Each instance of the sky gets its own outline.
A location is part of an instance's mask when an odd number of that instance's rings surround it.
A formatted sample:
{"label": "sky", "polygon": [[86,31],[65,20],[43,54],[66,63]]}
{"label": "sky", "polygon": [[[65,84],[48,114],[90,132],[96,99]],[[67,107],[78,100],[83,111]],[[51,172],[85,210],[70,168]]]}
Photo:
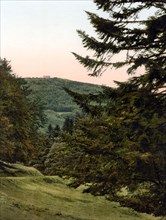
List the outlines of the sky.
{"label": "sky", "polygon": [[14,73],[20,77],[41,77],[48,75],[51,77],[58,77],[77,81],[112,86],[114,86],[113,80],[122,81],[126,80],[128,76],[126,73],[126,69],[115,70],[109,69],[100,77],[92,77],[88,76],[88,71],[75,58],[71,52],[74,52],[84,56],[88,55],[89,52],[84,48],[76,30],[83,30],[90,35],[94,36],[95,34],[85,12],[85,11],[96,12],[101,16],[103,12],[97,11],[96,6],[91,0],[62,0],[42,1],[36,0],[31,1],[27,0],[9,0],[1,0],[0,3],[1,16],[0,25],[1,30],[0,39],[0,57],[11,61],[11,65]]}

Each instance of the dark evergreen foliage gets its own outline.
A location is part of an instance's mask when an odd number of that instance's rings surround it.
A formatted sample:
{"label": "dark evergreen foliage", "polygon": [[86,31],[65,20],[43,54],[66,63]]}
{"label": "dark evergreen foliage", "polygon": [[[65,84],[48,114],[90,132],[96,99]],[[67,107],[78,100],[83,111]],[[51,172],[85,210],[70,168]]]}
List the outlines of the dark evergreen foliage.
{"label": "dark evergreen foliage", "polygon": [[[144,81],[155,88],[163,85],[166,80],[166,59],[165,55],[166,29],[166,12],[165,1],[114,1],[101,1],[96,0],[95,2],[99,8],[109,13],[109,19],[102,18],[93,13],[87,12],[90,21],[98,37],[97,39],[88,35],[83,31],[78,31],[79,35],[82,39],[84,47],[94,52],[93,59],[89,57],[82,57],[76,54],[75,55],[80,62],[91,71],[90,75],[97,76],[101,74],[104,67],[111,67],[118,68],[125,65],[128,65],[128,74],[134,74],[138,67],[144,66],[146,69],[146,74],[144,74]],[[112,56],[119,54],[123,51],[126,52],[126,59],[119,62],[112,62]],[[151,13],[151,10],[154,11],[154,15],[146,19],[141,19],[145,13]]]}
{"label": "dark evergreen foliage", "polygon": [[40,146],[42,138],[38,133],[39,126],[41,126],[45,119],[43,112],[42,107],[37,100],[31,101],[29,98],[30,91],[26,83],[23,79],[17,78],[12,72],[11,67],[9,63],[6,59],[0,59],[0,135],[0,159],[5,161],[14,162],[18,161],[27,163],[37,157],[38,147]]}
{"label": "dark evergreen foliage", "polygon": [[70,133],[71,134],[73,130],[74,120],[74,119],[70,117],[66,117],[65,121],[64,122],[63,129],[62,127],[63,132]]}
{"label": "dark evergreen foliage", "polygon": [[[122,0],[117,1],[105,0],[94,0],[99,9],[103,10],[109,14],[108,18],[102,18],[95,14],[87,12],[90,21],[97,34],[96,38],[90,36],[83,31],[78,31],[79,35],[82,39],[84,47],[94,52],[93,57],[83,57],[75,53],[74,54],[81,64],[90,70],[90,75],[95,76],[102,74],[104,69],[109,67],[120,68],[127,64],[128,68],[128,74],[135,74],[136,71],[142,74],[139,76],[134,76],[126,82],[116,82],[118,88],[113,88],[103,87],[103,91],[96,95],[91,94],[87,95],[82,95],[72,91],[67,92],[74,98],[76,102],[86,113],[83,117],[76,120],[72,135],[67,134],[63,137],[67,147],[61,150],[58,155],[60,155],[58,162],[63,161],[59,167],[59,170],[70,177],[74,177],[74,181],[72,185],[76,187],[82,184],[88,184],[85,192],[90,192],[96,195],[106,195],[108,199],[115,201],[119,201],[122,205],[130,207],[138,211],[150,213],[157,215],[166,215],[166,127],[166,98],[165,93],[166,71],[166,3],[164,0],[160,1]],[[125,60],[113,62],[113,56],[121,53],[126,51],[126,56]],[[146,12],[154,15],[142,19],[142,15]],[[126,195],[121,192],[126,191]]]}

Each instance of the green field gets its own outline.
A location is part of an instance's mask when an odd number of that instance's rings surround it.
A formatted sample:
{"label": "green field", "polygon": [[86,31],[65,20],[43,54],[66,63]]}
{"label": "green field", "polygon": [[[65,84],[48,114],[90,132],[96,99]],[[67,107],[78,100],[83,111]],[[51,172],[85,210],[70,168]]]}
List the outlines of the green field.
{"label": "green field", "polygon": [[156,218],[150,215],[139,213],[127,208],[120,207],[118,203],[112,203],[108,201],[103,197],[95,197],[91,195],[82,193],[81,188],[77,189],[70,188],[66,185],[66,181],[56,176],[52,177],[38,176],[27,176],[25,177],[0,177],[0,219],[3,220],[103,220],[158,220],[161,218]]}

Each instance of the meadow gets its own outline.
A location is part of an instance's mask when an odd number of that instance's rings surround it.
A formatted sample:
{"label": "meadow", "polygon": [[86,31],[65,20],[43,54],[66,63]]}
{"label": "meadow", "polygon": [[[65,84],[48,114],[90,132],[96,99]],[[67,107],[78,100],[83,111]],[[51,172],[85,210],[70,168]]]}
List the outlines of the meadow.
{"label": "meadow", "polygon": [[2,175],[2,171],[1,169],[0,186],[0,219],[3,220],[69,220],[160,220],[160,219],[144,213],[140,213],[136,212],[131,209],[122,207],[117,203],[108,201],[103,197],[95,197],[91,195],[86,193],[82,193],[83,186],[76,189],[71,188],[68,186],[69,180],[66,180],[57,176],[43,176],[40,172],[33,168],[28,168],[21,165],[12,165],[12,168],[7,168],[7,171],[5,175]]}

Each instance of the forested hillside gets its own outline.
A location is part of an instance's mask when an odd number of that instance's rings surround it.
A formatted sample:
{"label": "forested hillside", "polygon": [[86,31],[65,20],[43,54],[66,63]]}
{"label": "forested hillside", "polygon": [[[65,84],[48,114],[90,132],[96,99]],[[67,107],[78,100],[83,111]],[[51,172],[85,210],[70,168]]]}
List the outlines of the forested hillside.
{"label": "forested hillside", "polygon": [[73,100],[71,96],[63,89],[66,88],[79,93],[83,93],[87,94],[92,93],[94,94],[102,90],[100,86],[91,84],[78,82],[64,79],[56,78],[25,78],[32,91],[31,94],[31,98],[38,98],[43,104],[45,109],[45,113],[48,119],[48,120],[43,130],[45,132],[49,124],[51,124],[54,128],[57,124],[61,127],[62,127],[66,117],[68,116],[73,118],[74,117],[76,113],[80,112],[80,108],[78,106]]}

